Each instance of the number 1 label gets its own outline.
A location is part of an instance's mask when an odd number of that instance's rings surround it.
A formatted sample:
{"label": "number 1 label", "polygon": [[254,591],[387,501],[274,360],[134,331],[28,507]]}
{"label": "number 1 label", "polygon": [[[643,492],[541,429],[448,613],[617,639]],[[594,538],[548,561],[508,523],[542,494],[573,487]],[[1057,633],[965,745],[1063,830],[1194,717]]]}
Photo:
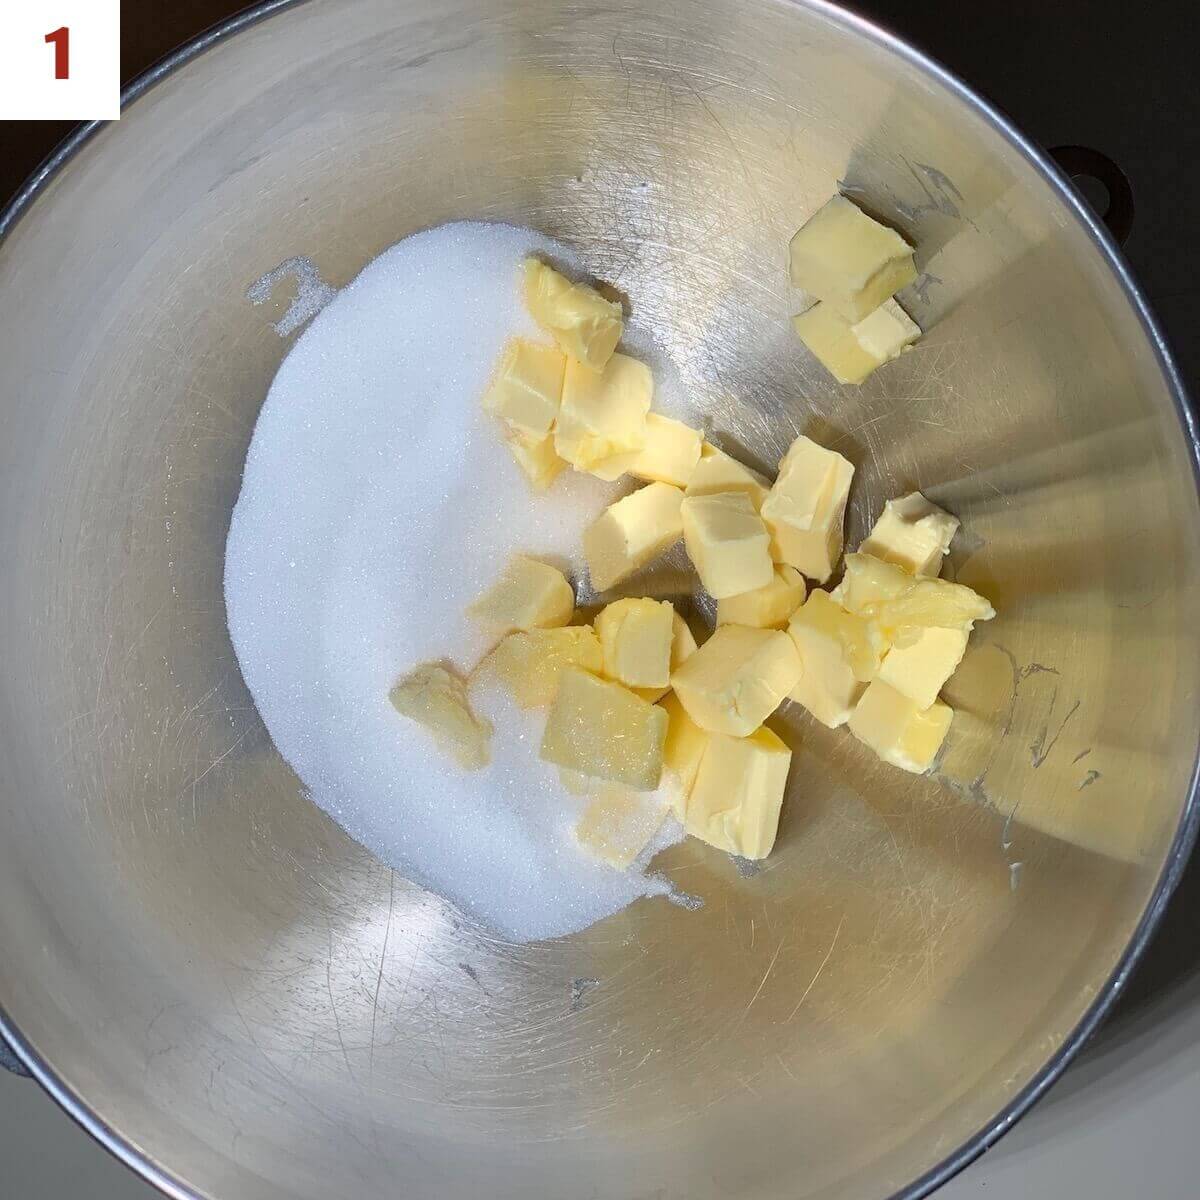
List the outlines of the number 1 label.
{"label": "number 1 label", "polygon": [[65,25],[45,35],[44,40],[47,44],[54,44],[54,79],[59,80],[69,79],[69,28]]}
{"label": "number 1 label", "polygon": [[[120,0],[0,0],[0,131],[7,120],[86,121],[120,119]],[[0,132],[0,154],[5,144]]]}

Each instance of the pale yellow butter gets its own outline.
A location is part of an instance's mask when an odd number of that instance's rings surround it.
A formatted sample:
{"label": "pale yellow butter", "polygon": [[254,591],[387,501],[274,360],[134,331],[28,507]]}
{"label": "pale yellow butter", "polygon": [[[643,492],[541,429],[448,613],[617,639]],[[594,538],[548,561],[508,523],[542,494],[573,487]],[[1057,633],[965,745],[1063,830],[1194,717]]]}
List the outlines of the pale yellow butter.
{"label": "pale yellow butter", "polygon": [[788,632],[797,649],[802,667],[801,677],[790,692],[790,698],[804,707],[820,722],[832,728],[845,724],[863,692],[866,680],[874,669],[878,669],[879,655],[866,621],[861,617],[845,612],[826,592],[814,591],[791,619]]}
{"label": "pale yellow butter", "polygon": [[996,612],[987,600],[966,586],[937,578],[915,577],[901,567],[861,553],[846,555],[845,573],[840,589],[842,601],[847,610],[866,616],[874,630],[891,645],[910,646],[926,628],[941,628],[971,632],[976,621],[992,619]]}
{"label": "pale yellow butter", "polygon": [[771,581],[764,586],[742,594],[722,599],[717,604],[717,625],[734,624],[761,628],[786,629],[790,618],[806,598],[806,586],[800,573],[788,565],[775,566]]}
{"label": "pale yellow butter", "polygon": [[591,473],[610,482],[627,473],[647,481],[661,481],[685,488],[693,474],[701,454],[702,434],[680,422],[652,412],[645,417],[645,442],[640,450],[602,460],[589,469]]}
{"label": "pale yellow butter", "polygon": [[953,711],[940,700],[925,709],[919,708],[913,701],[882,681],[876,680],[866,690],[849,721],[850,731],[885,761],[904,770],[919,774],[926,771],[932,766],[952,721]]}
{"label": "pale yellow butter", "polygon": [[669,721],[665,710],[638,697],[623,686],[569,666],[560,672],[558,690],[549,712],[540,752],[542,759],[583,774],[620,783],[638,791],[653,791],[659,786],[663,766],[663,747]]}
{"label": "pale yellow butter", "polygon": [[562,398],[554,433],[556,453],[579,470],[588,471],[612,456],[640,450],[645,445],[647,416],[653,399],[653,378],[646,364],[621,354],[614,354],[600,372],[569,359],[566,364]]}
{"label": "pale yellow butter", "polygon": [[522,708],[544,707],[552,702],[557,691],[560,673],[565,667],[576,666],[597,674],[602,673],[604,660],[599,638],[591,627],[586,625],[561,628],[539,629],[513,633],[503,639],[475,670],[480,678],[494,678],[503,684]]}
{"label": "pale yellow butter", "polygon": [[767,857],[775,842],[792,752],[772,731],[764,727],[743,738],[712,734],[705,749],[687,802],[684,826],[688,833],[725,852],[756,860]]}
{"label": "pale yellow butter", "polygon": [[920,710],[930,707],[961,662],[967,646],[969,634],[965,629],[933,627],[921,630],[910,645],[893,647],[884,658],[877,677],[913,701]]}
{"label": "pale yellow butter", "polygon": [[574,359],[596,370],[604,369],[622,336],[623,318],[620,304],[608,300],[588,285],[573,283],[557,271],[536,259],[528,258],[523,265],[525,305],[535,321],[554,337],[560,348]]}
{"label": "pale yellow butter", "polygon": [[575,830],[582,848],[613,867],[622,871],[631,866],[651,843],[661,827],[668,811],[668,805],[661,797],[644,795],[611,783],[599,785]]}
{"label": "pale yellow butter", "polygon": [[900,566],[917,576],[936,576],[940,575],[943,560],[959,527],[958,519],[927,500],[919,491],[898,499],[886,501],[884,510],[860,548],[860,552]]}
{"label": "pale yellow butter", "polygon": [[686,814],[686,803],[711,735],[692,720],[675,694],[671,693],[664,698],[659,705],[668,713],[669,722],[664,747],[664,767],[670,784],[672,809],[681,822]]}
{"label": "pale yellow butter", "polygon": [[492,383],[482,401],[486,411],[504,420],[512,430],[530,441],[540,441],[551,432],[560,407],[566,361],[566,357],[558,348],[539,345],[522,338],[513,338],[507,343],[499,361]]}
{"label": "pale yellow butter", "polygon": [[840,604],[850,612],[867,616],[876,611],[878,607],[908,593],[915,581],[913,575],[902,567],[859,551],[845,555],[845,571],[836,591]]}
{"label": "pale yellow butter", "polygon": [[518,554],[512,558],[495,584],[467,609],[468,615],[498,632],[560,627],[568,624],[574,613],[574,592],[562,572],[549,565]]}
{"label": "pale yellow butter", "polygon": [[802,667],[794,642],[787,634],[778,631],[727,625],[721,627],[672,674],[672,687],[692,720],[708,731],[743,737],[753,732],[776,708],[801,679]]}
{"label": "pale yellow butter", "polygon": [[859,384],[883,364],[897,358],[920,337],[922,331],[894,299],[889,299],[858,323],[847,322],[830,305],[820,302],[793,318],[793,328],[802,341],[827,370],[842,384]]}
{"label": "pale yellow butter", "polygon": [[583,533],[583,545],[592,585],[598,591],[606,590],[648,564],[678,541],[683,531],[681,512],[683,491],[666,483],[651,483],[610,506]]}
{"label": "pale yellow butter", "polygon": [[764,587],[772,581],[774,567],[770,552],[770,538],[765,525],[748,496],[740,491],[684,498],[681,509],[684,539],[688,554],[706,590],[718,600]]}
{"label": "pale yellow butter", "polygon": [[756,510],[760,510],[770,488],[770,483],[762,476],[710,444],[704,443],[700,458],[687,485],[686,493],[689,497],[731,492],[742,492],[750,497]]}
{"label": "pale yellow butter", "polygon": [[771,534],[771,553],[775,560],[791,566],[818,582],[825,582],[832,573],[842,550],[844,516],[854,469],[843,456],[801,436],[796,439],[781,462],[779,475],[762,506],[762,516]]}
{"label": "pale yellow butter", "polygon": [[518,434],[511,434],[506,439],[506,443],[517,464],[526,476],[534,491],[544,491],[568,465],[555,451],[553,434],[549,434],[539,439],[530,439]]}
{"label": "pale yellow butter", "polygon": [[465,683],[440,664],[428,663],[417,667],[397,682],[389,693],[389,699],[397,712],[421,725],[432,734],[437,745],[466,769],[479,769],[487,764],[490,756],[489,747],[493,729],[490,722],[475,715],[470,708]]}
{"label": "pale yellow butter", "polygon": [[852,201],[836,194],[801,227],[789,244],[789,266],[791,282],[832,307],[845,321],[858,322],[882,305],[885,300],[917,278],[912,248],[899,234],[863,213]]}
{"label": "pale yellow butter", "polygon": [[604,675],[631,688],[667,688],[670,681],[675,612],[671,603],[644,598],[625,598],[609,604],[595,617],[594,626],[603,649]]}
{"label": "pale yellow butter", "polygon": [[[670,659],[670,667],[672,674],[697,648],[697,643],[691,629],[683,618],[675,611],[672,621],[672,633]],[[650,702],[656,702],[666,695],[669,690],[669,682],[667,686],[643,687],[635,687],[631,689],[638,695]]]}

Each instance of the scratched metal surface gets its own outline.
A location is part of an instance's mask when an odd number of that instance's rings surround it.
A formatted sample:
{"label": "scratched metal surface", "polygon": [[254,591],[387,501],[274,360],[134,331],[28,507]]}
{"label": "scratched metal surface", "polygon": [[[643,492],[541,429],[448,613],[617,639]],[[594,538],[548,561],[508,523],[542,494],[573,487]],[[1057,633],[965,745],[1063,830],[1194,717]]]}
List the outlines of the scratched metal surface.
{"label": "scratched metal surface", "polygon": [[[928,76],[819,13],[783,5],[712,0],[619,7],[456,0],[437,15],[381,0],[290,9],[171,76],[83,150],[0,251],[0,288],[18,298],[0,330],[3,611],[0,646],[0,1005],[60,1078],[183,1190],[230,1198],[425,1196],[884,1197],[926,1171],[995,1115],[1059,1047],[1117,961],[1152,889],[1178,819],[1195,750],[1197,511],[1187,458],[1158,365],[1128,304],[1075,219],[1014,149]],[[949,695],[959,713],[939,775],[919,780],[880,767],[852,741],[787,710],[780,716],[797,753],[778,851],[756,874],[694,843],[671,850],[665,866],[703,909],[646,901],[572,939],[507,946],[382,867],[305,800],[258,721],[226,636],[221,589],[222,546],[256,412],[287,345],[243,298],[248,283],[293,254],[308,254],[335,286],[405,233],[440,220],[480,216],[522,221],[572,243],[596,274],[626,289],[709,409],[719,438],[764,466],[802,429],[843,451],[859,467],[847,538],[854,545],[886,498],[917,485],[964,518],[952,571],[993,599],[1000,615],[977,639]],[[790,338],[782,248],[798,221],[840,185],[897,221],[920,247],[921,285],[904,297],[929,333],[918,349],[856,390],[833,387]]]}

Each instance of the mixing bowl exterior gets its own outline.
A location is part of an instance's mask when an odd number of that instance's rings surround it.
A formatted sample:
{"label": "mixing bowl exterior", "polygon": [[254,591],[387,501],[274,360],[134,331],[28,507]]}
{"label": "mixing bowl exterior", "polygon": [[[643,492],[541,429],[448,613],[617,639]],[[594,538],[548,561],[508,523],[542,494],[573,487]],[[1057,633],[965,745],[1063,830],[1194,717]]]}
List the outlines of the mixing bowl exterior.
{"label": "mixing bowl exterior", "polygon": [[[1196,833],[1198,510],[1194,435],[1168,354],[1113,247],[1052,168],[996,114],[914,51],[823,3],[658,0],[626,7],[525,0],[271,4],[137,86],[122,120],[81,136],[5,217],[0,255],[0,562],[0,1027],[43,1083],[107,1144],[172,1195],[268,1200],[350,1197],[736,1197],[859,1200],[922,1194],[997,1137],[1053,1079],[1110,1003],[1159,915]],[[947,696],[959,714],[938,773],[918,779],[881,766],[850,737],[784,712],[797,751],[778,849],[755,875],[695,842],[670,850],[664,866],[702,909],[645,900],[576,937],[509,946],[379,864],[309,803],[264,733],[228,642],[221,586],[224,540],[255,415],[288,344],[243,297],[251,281],[291,255],[308,254],[334,286],[410,231],[466,216],[523,222],[572,244],[593,272],[626,290],[711,410],[718,440],[765,466],[802,430],[851,457],[858,469],[846,540],[854,546],[886,499],[918,486],[964,520],[949,571],[990,597],[1001,615],[981,630]],[[793,341],[783,247],[800,220],[838,188],[893,219],[918,244],[919,284],[902,297],[929,335],[859,389],[835,387]]]}

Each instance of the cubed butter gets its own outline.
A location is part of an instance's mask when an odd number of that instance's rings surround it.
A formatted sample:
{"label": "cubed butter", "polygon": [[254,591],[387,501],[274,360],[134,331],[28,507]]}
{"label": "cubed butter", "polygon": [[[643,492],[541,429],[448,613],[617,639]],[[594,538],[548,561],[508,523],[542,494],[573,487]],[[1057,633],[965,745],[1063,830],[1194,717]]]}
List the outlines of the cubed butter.
{"label": "cubed butter", "polygon": [[610,482],[627,473],[644,480],[664,482],[686,488],[701,456],[702,434],[679,421],[651,412],[645,417],[644,444],[640,450],[602,460],[589,469],[591,473]]}
{"label": "cubed butter", "polygon": [[793,318],[793,328],[806,346],[840,384],[860,384],[880,366],[898,357],[920,337],[922,331],[894,299],[888,299],[877,309],[856,323],[848,322],[828,304],[820,302]]}
{"label": "cubed butter", "polygon": [[802,668],[801,678],[790,691],[790,698],[804,707],[820,722],[832,728],[845,724],[863,692],[866,681],[861,678],[871,666],[878,667],[878,656],[867,623],[863,618],[846,612],[825,592],[815,590],[791,619],[788,632],[797,649]]}
{"label": "cubed butter", "polygon": [[588,804],[576,829],[576,835],[583,848],[612,867],[623,870],[631,866],[655,838],[668,812],[668,806],[660,796],[647,796],[610,783],[601,786]]}
{"label": "cubed butter", "polygon": [[512,338],[507,344],[498,363],[492,383],[482,401],[486,411],[504,420],[513,431],[532,441],[542,440],[551,432],[560,407],[566,361],[566,357],[558,348],[539,345],[522,338]]}
{"label": "cubed butter", "polygon": [[683,531],[687,551],[705,589],[718,600],[767,586],[772,580],[774,567],[770,552],[770,536],[750,497],[740,491],[700,496],[684,497],[681,508]]}
{"label": "cubed butter", "polygon": [[802,666],[795,644],[787,634],[778,631],[723,625],[672,674],[672,687],[692,720],[707,731],[741,737],[749,735],[774,711],[802,677]]}
{"label": "cubed butter", "polygon": [[771,553],[775,560],[792,566],[811,579],[823,583],[830,577],[842,552],[844,516],[854,469],[843,456],[801,436],[796,439],[781,462],[779,475],[762,506],[762,515],[771,535]]}
{"label": "cubed butter", "polygon": [[836,590],[839,601],[848,612],[870,617],[882,605],[906,594],[915,582],[913,575],[903,567],[861,552],[846,554],[844,575]]}
{"label": "cubed butter", "polygon": [[759,628],[786,629],[790,618],[806,598],[806,586],[800,573],[788,565],[775,566],[771,581],[760,588],[720,600],[717,609],[717,625],[734,624]]}
{"label": "cubed butter", "polygon": [[882,305],[890,297],[917,278],[912,248],[901,235],[865,214],[852,201],[836,194],[793,235],[789,248],[790,281],[832,307],[845,321],[858,322]]}
{"label": "cubed butter", "polygon": [[593,588],[598,591],[604,591],[639,570],[668,549],[683,535],[681,508],[683,491],[666,483],[651,483],[610,506],[583,533],[583,546]]}
{"label": "cubed butter", "polygon": [[620,304],[608,300],[587,284],[573,283],[557,271],[536,259],[529,258],[524,261],[524,296],[526,307],[537,323],[554,337],[560,348],[574,359],[596,370],[602,370],[609,361],[622,334],[623,318]]}
{"label": "cubed butter", "polygon": [[876,680],[866,690],[849,721],[850,731],[885,761],[904,770],[919,774],[926,771],[932,766],[952,721],[953,711],[940,700],[925,709],[919,708],[913,701],[882,681]]}
{"label": "cubed butter", "polygon": [[687,485],[686,493],[689,497],[731,492],[742,492],[750,497],[756,510],[760,510],[770,488],[769,482],[762,476],[712,445],[705,442],[702,448],[700,458]]}
{"label": "cubed butter", "polygon": [[603,650],[604,675],[631,688],[668,688],[670,680],[672,643],[674,636],[674,609],[669,602],[643,598],[625,598],[609,604],[596,617],[594,625]]}
{"label": "cubed butter", "polygon": [[549,565],[522,555],[512,557],[495,584],[467,609],[469,615],[495,631],[505,633],[536,628],[555,628],[568,625],[574,613],[574,592],[562,572]]}
{"label": "cubed butter", "polygon": [[653,381],[649,368],[645,364],[622,354],[614,354],[601,372],[571,360],[567,361],[561,402],[554,434],[556,453],[579,470],[590,471],[599,463],[614,456],[641,450],[645,443],[647,418],[653,396]]}
{"label": "cubed butter", "polygon": [[567,666],[575,666],[597,674],[602,673],[604,658],[599,638],[589,625],[539,629],[513,633],[504,638],[482,662],[475,672],[482,678],[495,678],[506,688],[522,708],[544,707],[552,702],[557,691],[561,671]]}
{"label": "cubed butter", "polygon": [[886,501],[884,510],[860,548],[860,552],[900,566],[917,576],[939,576],[943,560],[959,527],[958,519],[930,502],[918,491],[898,499]]}
{"label": "cubed butter", "polygon": [[976,621],[992,619],[996,612],[986,599],[964,585],[936,578],[913,576],[902,568],[861,553],[846,555],[846,571],[841,585],[842,601],[847,610],[864,615],[876,631],[890,644],[903,647],[913,645],[923,631],[932,628],[959,630],[970,633]]}
{"label": "cubed butter", "polygon": [[397,712],[421,725],[432,734],[437,745],[466,769],[480,769],[489,762],[489,749],[493,728],[490,722],[475,715],[470,708],[464,683],[441,664],[427,663],[419,666],[397,682],[389,693],[389,699]]}
{"label": "cubed butter", "polygon": [[668,722],[665,710],[638,697],[623,686],[574,667],[567,667],[560,673],[558,690],[549,712],[540,752],[542,759],[571,770],[624,785],[638,791],[653,791],[659,786],[663,765],[663,749]]}
{"label": "cubed butter", "polygon": [[672,810],[681,821],[685,818],[687,799],[692,789],[701,760],[711,735],[692,720],[675,694],[671,693],[661,701],[660,706],[667,712],[669,721],[664,747],[665,780],[670,790]]}
{"label": "cubed butter", "polygon": [[530,439],[518,434],[511,434],[505,440],[514,459],[535,491],[544,491],[568,465],[555,451],[553,434],[549,434],[539,439]]}
{"label": "cubed butter", "polygon": [[[697,649],[697,642],[688,623],[675,611],[672,621],[672,634],[670,660],[671,674]],[[631,689],[642,698],[653,703],[663,698],[669,690],[669,681],[666,686],[644,687],[635,687]]]}
{"label": "cubed butter", "polygon": [[907,697],[921,710],[929,708],[961,662],[967,646],[969,634],[965,629],[933,627],[921,630],[911,644],[893,647],[884,658],[876,677]]}
{"label": "cubed butter", "polygon": [[775,733],[764,727],[743,738],[711,734],[687,802],[684,826],[688,833],[721,850],[749,859],[765,859],[775,843],[792,752]]}

